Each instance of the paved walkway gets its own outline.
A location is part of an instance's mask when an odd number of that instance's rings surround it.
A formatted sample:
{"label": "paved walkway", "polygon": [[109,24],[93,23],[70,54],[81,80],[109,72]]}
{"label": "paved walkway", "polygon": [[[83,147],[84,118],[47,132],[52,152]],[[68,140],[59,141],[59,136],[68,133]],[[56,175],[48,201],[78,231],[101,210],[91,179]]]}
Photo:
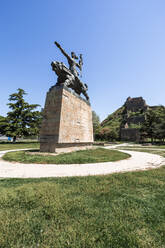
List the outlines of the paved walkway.
{"label": "paved walkway", "polygon": [[[79,176],[98,175],[102,175],[121,172],[124,172],[140,170],[144,170],[152,168],[157,168],[164,164],[165,166],[165,159],[158,155],[140,152],[130,151],[124,151],[131,155],[129,159],[113,162],[98,163],[92,164],[78,164],[66,165],[44,164],[23,164],[15,162],[11,163],[6,161],[0,160],[0,178],[31,178],[52,177],[62,177]],[[7,151],[0,151],[0,157],[2,157]],[[106,147],[107,149],[111,149],[111,147]],[[18,149],[21,150],[29,150],[27,149]],[[15,149],[11,151],[16,151]]]}

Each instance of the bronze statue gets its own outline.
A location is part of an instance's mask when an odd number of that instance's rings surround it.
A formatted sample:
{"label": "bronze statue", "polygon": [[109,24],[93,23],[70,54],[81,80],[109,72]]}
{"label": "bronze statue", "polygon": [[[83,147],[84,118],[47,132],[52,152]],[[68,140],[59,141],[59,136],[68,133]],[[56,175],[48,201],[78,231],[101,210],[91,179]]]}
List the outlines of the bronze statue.
{"label": "bronze statue", "polygon": [[60,50],[67,59],[68,60],[69,68],[69,70],[62,62],[58,62],[56,61],[51,63],[52,69],[57,75],[58,77],[56,86],[57,85],[64,85],[68,87],[73,89],[76,93],[80,95],[81,93],[86,97],[87,101],[89,101],[89,97],[87,93],[88,87],[86,84],[82,83],[80,79],[79,78],[79,74],[75,67],[78,67],[81,73],[82,71],[82,67],[83,63],[82,54],[80,54],[79,62],[77,64],[76,60],[78,60],[78,58],[74,52],[71,52],[71,57],[68,55],[60,45],[59,43],[55,42],[55,44]]}

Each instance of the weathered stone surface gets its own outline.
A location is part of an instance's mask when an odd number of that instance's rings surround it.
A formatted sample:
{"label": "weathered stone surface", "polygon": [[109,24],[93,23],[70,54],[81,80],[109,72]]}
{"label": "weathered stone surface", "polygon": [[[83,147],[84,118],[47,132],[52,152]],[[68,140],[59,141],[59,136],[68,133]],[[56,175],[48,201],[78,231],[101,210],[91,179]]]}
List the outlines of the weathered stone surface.
{"label": "weathered stone surface", "polygon": [[139,142],[140,138],[140,136],[139,129],[133,128],[122,128],[121,131],[121,140],[126,141],[134,141]]}
{"label": "weathered stone surface", "polygon": [[136,111],[143,110],[143,111],[147,110],[147,105],[145,101],[142,97],[136,97],[134,98],[128,97],[125,103],[125,108],[126,106],[127,111],[138,112]]}
{"label": "weathered stone surface", "polygon": [[[128,97],[124,105],[125,109],[124,110],[125,116],[124,114],[123,122],[121,125],[121,140],[126,141],[137,141],[137,143],[140,139],[140,135],[139,130],[138,128],[131,128],[131,124],[140,125],[145,122],[145,113],[146,111],[149,107],[146,103],[144,99],[141,97],[136,97],[134,98]],[[133,111],[135,114],[132,115]]]}
{"label": "weathered stone surface", "polygon": [[64,86],[53,86],[47,94],[44,111],[44,117],[40,133],[40,151],[45,152],[60,152],[71,151],[85,148],[91,146],[93,142],[93,136],[92,113],[91,108],[89,102],[85,100]]}

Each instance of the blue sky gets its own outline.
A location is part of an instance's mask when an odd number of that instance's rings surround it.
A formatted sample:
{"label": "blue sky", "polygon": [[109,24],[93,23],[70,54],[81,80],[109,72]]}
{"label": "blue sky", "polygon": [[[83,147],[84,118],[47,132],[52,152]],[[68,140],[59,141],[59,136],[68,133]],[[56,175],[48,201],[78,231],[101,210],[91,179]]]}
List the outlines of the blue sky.
{"label": "blue sky", "polygon": [[66,59],[61,55],[59,50],[54,46],[54,40],[58,41],[67,52],[75,51],[77,54],[82,53],[84,58],[83,75],[83,81],[88,84],[92,109],[103,119],[123,104],[128,96],[134,97],[143,96],[148,105],[157,105],[161,104],[165,105],[165,7],[165,0],[85,0],[81,1],[73,0],[30,0],[26,1],[18,0],[8,0],[6,1],[0,1],[0,28],[1,32],[0,45],[0,83],[1,87],[0,94],[0,115],[6,115],[8,109],[7,105],[9,94],[15,92],[17,88],[22,88],[28,93],[26,100],[30,102],[40,104],[43,108],[45,99],[46,93],[50,87],[56,83],[56,77],[50,66],[51,61],[58,60],[67,63]]}

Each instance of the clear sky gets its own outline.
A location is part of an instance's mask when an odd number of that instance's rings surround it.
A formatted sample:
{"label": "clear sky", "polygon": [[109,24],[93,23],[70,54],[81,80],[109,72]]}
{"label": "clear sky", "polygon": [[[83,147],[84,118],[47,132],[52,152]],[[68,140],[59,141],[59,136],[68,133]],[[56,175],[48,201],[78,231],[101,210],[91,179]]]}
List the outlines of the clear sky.
{"label": "clear sky", "polygon": [[8,109],[7,105],[9,94],[15,92],[17,88],[22,88],[28,93],[26,100],[30,103],[36,103],[44,106],[46,93],[50,87],[56,83],[56,77],[50,66],[51,61],[56,60],[65,62],[67,64],[66,60],[54,44],[55,40],[59,42],[64,49],[69,53],[74,50],[77,54],[82,53],[84,58],[83,75],[83,81],[88,84],[92,108],[103,119],[123,104],[128,96],[134,97],[143,96],[148,105],[157,105],[161,104],[165,105],[165,0],[84,0],[80,1],[76,0],[30,0],[26,1],[18,0],[9,0],[7,1],[0,1],[0,28],[1,32],[0,45],[0,115],[6,115]]}

